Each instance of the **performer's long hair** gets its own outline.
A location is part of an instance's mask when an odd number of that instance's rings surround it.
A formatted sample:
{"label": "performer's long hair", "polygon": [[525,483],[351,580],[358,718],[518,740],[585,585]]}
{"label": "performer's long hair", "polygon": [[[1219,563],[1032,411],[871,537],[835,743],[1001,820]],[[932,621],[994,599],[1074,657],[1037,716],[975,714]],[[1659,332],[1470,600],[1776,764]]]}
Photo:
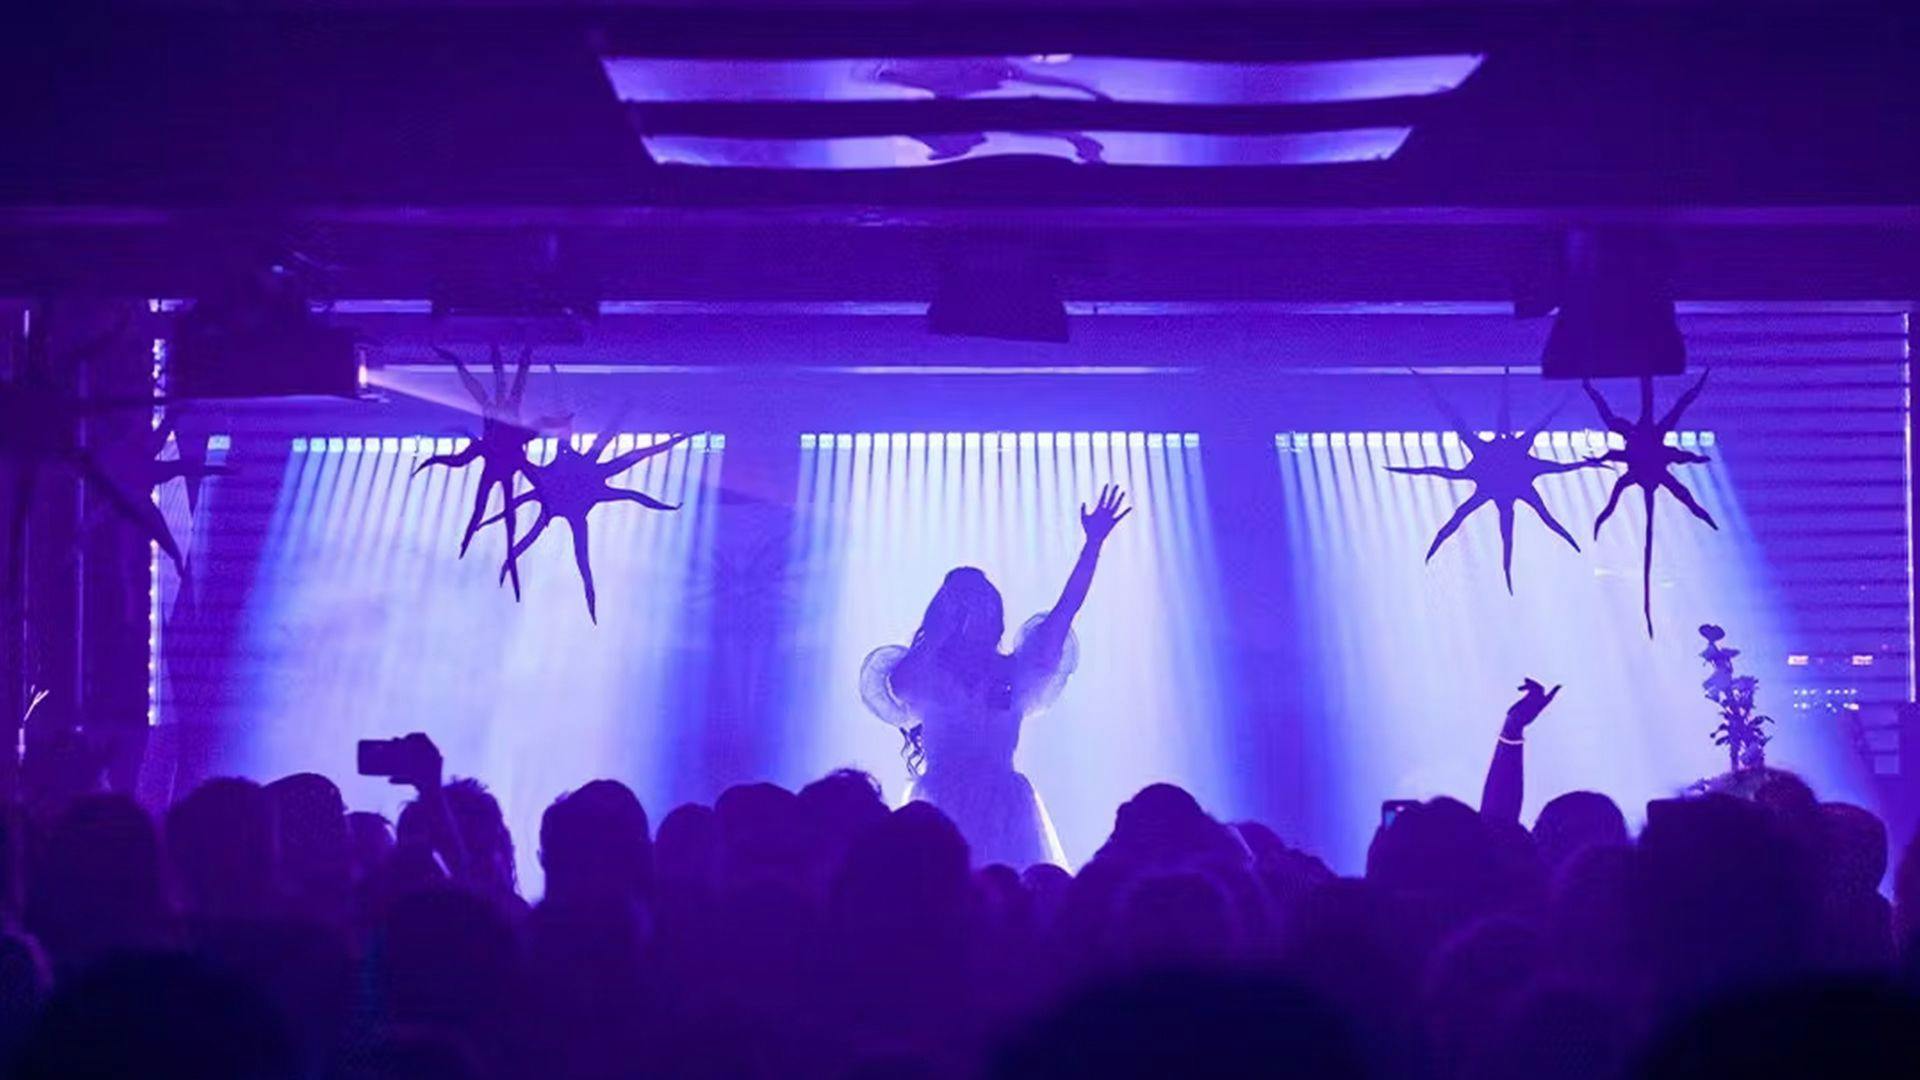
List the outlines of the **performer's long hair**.
{"label": "performer's long hair", "polygon": [[[979,568],[961,567],[948,573],[929,605],[901,666],[905,668],[926,664],[935,665],[957,682],[970,697],[980,697],[997,708],[1011,708],[1012,688],[1005,656],[999,650],[1005,631],[1004,603],[999,591]],[[924,774],[925,758],[919,724],[902,730],[906,741],[901,753],[915,776]]]}

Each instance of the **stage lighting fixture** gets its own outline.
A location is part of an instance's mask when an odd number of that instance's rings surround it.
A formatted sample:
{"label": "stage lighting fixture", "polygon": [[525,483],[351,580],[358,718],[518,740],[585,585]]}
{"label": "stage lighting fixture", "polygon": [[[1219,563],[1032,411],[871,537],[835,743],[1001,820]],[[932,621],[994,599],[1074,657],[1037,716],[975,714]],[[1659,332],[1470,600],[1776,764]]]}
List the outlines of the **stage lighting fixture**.
{"label": "stage lighting fixture", "polygon": [[456,247],[444,255],[429,289],[431,317],[442,340],[508,341],[535,344],[577,344],[585,341],[587,325],[598,318],[602,291],[598,276],[580,261],[573,246],[551,230],[509,235],[472,248]]}
{"label": "stage lighting fixture", "polygon": [[356,397],[362,388],[362,356],[354,332],[329,325],[313,313],[305,295],[281,267],[271,267],[222,293],[199,300],[176,315],[168,346],[168,394],[178,398],[274,398],[300,396]]}
{"label": "stage lighting fixture", "polygon": [[563,325],[573,327],[576,333],[583,324],[598,317],[600,304],[594,289],[583,287],[564,291],[553,289],[500,291],[467,288],[439,290],[431,301],[431,316],[437,320],[495,321]]}
{"label": "stage lighting fixture", "polygon": [[1637,232],[1572,229],[1564,239],[1558,308],[1542,357],[1542,374],[1551,380],[1674,375],[1685,371],[1685,349],[1675,316],[1674,300],[1658,238]]}
{"label": "stage lighting fixture", "polygon": [[588,324],[598,318],[600,305],[596,288],[580,283],[508,283],[505,287],[478,282],[438,288],[431,301],[431,317],[442,340],[486,342],[509,341],[538,345],[577,345],[586,341]]}
{"label": "stage lighting fixture", "polygon": [[1029,253],[987,249],[965,252],[949,259],[941,270],[935,294],[927,310],[929,330],[936,335],[1056,343],[1069,340],[1067,317],[1054,274]]}

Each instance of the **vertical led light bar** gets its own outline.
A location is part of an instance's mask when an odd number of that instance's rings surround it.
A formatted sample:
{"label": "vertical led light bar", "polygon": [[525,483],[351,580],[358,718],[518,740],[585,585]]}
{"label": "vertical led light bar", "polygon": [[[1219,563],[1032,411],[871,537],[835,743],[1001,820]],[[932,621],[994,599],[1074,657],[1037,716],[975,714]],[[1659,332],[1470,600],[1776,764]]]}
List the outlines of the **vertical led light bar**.
{"label": "vertical led light bar", "polygon": [[[147,698],[147,721],[150,727],[157,724],[160,704],[160,679],[162,618],[160,550],[157,541],[149,541],[148,587]],[[155,398],[164,398],[166,386],[167,340],[156,336],[152,341],[150,383]],[[157,431],[163,422],[163,409],[157,405],[150,414],[150,430]],[[148,307],[151,313],[158,314],[164,305],[160,300],[151,300]],[[157,492],[148,492],[147,497],[157,501]]]}
{"label": "vertical led light bar", "polygon": [[1920,588],[1915,576],[1915,501],[1914,488],[1915,472],[1912,359],[1915,333],[1914,314],[1909,312],[1902,314],[1902,377],[1903,467],[1906,512],[1907,656],[1907,701],[1920,700],[1920,657],[1916,657],[1916,647],[1920,645],[1920,627],[1915,627],[1920,611],[1916,606],[1916,588]]}

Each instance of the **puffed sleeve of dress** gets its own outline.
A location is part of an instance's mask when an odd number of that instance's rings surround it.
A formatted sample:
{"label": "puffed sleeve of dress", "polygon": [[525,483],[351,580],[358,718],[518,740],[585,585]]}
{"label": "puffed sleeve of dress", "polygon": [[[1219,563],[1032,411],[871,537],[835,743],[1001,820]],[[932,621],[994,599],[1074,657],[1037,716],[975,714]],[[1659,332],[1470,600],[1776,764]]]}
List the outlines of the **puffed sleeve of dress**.
{"label": "puffed sleeve of dress", "polygon": [[1050,707],[1059,697],[1068,679],[1077,667],[1079,647],[1076,635],[1069,629],[1056,655],[1044,655],[1035,639],[1035,632],[1047,618],[1046,612],[1030,618],[1021,627],[1013,653],[1016,673],[1014,689],[1016,708],[1023,714],[1032,714]]}

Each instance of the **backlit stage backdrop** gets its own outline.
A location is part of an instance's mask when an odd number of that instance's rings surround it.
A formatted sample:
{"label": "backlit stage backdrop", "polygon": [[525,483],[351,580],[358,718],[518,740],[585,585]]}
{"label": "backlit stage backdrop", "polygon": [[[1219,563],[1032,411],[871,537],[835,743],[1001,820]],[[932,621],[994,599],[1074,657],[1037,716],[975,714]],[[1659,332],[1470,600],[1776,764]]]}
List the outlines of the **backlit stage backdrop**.
{"label": "backlit stage backdrop", "polygon": [[[1573,786],[1605,789],[1637,820],[1646,801],[1721,770],[1696,626],[1722,623],[1780,727],[1769,761],[1807,773],[1826,797],[1877,803],[1871,773],[1892,768],[1891,710],[1908,693],[1909,620],[1904,333],[1897,314],[1732,311],[1683,319],[1695,368],[1714,372],[1682,435],[1714,462],[1678,471],[1723,527],[1713,533],[1663,494],[1658,512],[1651,641],[1640,619],[1641,510],[1633,492],[1596,542],[1591,527],[1615,475],[1600,469],[1542,479],[1541,495],[1586,549],[1578,554],[1520,509],[1512,596],[1506,593],[1491,509],[1421,562],[1466,486],[1386,472],[1388,465],[1459,461],[1411,363],[1473,424],[1490,424],[1508,363],[1518,420],[1563,406],[1539,452],[1562,460],[1599,452],[1593,411],[1574,385],[1541,383],[1525,366],[1544,327],[1489,315],[1081,319],[1065,348],[928,338],[918,320],[603,319],[603,334],[643,325],[647,337],[543,350],[529,401],[602,414],[630,403],[637,428],[725,433],[645,463],[620,483],[686,506],[674,514],[610,505],[593,516],[600,626],[589,623],[565,530],[558,527],[523,562],[524,602],[497,583],[502,540],[491,530],[455,558],[477,475],[411,471],[427,450],[410,436],[472,428],[458,383],[427,353],[382,375],[389,402],[203,410],[234,475],[208,480],[191,515],[168,496],[195,573],[185,589],[160,565],[157,707],[148,789],[167,792],[208,774],[321,771],[341,781],[353,806],[393,812],[403,793],[352,775],[354,740],[426,730],[445,748],[450,773],[482,777],[505,803],[528,891],[538,893],[537,819],[554,794],[600,775],[630,782],[654,815],[752,779],[797,785],[839,765],[869,769],[896,800],[906,783],[897,734],[865,711],[856,688],[860,660],[874,647],[908,641],[946,570],[979,565],[1005,593],[1009,629],[1053,603],[1077,552],[1078,506],[1108,480],[1127,486],[1139,508],[1113,538],[1079,625],[1081,664],[1056,707],[1027,725],[1017,763],[1043,795],[1073,861],[1094,851],[1121,800],[1154,779],[1185,784],[1222,817],[1269,821],[1288,839],[1355,871],[1384,799],[1448,793],[1476,800],[1501,713],[1527,675],[1567,688],[1528,738],[1527,812]],[[1029,365],[1025,374],[965,366],[980,359]],[[1636,405],[1630,383],[1610,382],[1615,408]],[[884,366],[911,354],[924,372]]]}
{"label": "backlit stage backdrop", "polygon": [[1107,482],[1124,486],[1137,509],[1106,546],[1088,603],[1076,623],[1083,661],[1055,706],[1027,723],[1018,761],[1040,792],[1071,861],[1085,860],[1110,830],[1115,806],[1149,783],[1165,780],[1205,792],[1224,792],[1233,767],[1216,744],[1231,726],[1222,699],[1232,684],[1216,666],[1222,623],[1200,439],[1190,432],[1043,432],[819,433],[801,437],[800,556],[811,569],[793,684],[800,715],[815,718],[805,729],[796,780],[848,763],[873,771],[896,800],[906,787],[899,737],[864,709],[854,679],[867,652],[882,645],[908,643],[946,572],[961,565],[982,568],[1004,595],[1009,649],[1023,621],[1052,607],[1082,546],[1079,511]]}
{"label": "backlit stage backdrop", "polygon": [[[1555,794],[1582,788],[1607,792],[1636,820],[1644,804],[1726,770],[1726,754],[1704,738],[1713,710],[1701,697],[1700,624],[1724,623],[1751,666],[1789,651],[1777,595],[1738,495],[1739,483],[1713,433],[1681,432],[1680,445],[1716,456],[1715,465],[1681,473],[1722,531],[1712,532],[1663,493],[1656,507],[1652,640],[1641,630],[1643,513],[1637,492],[1629,495],[1595,541],[1591,528],[1617,477],[1611,470],[1588,469],[1546,478],[1538,485],[1546,504],[1582,544],[1576,553],[1523,506],[1517,510],[1512,597],[1504,593],[1501,541],[1493,507],[1484,507],[1423,566],[1419,553],[1472,486],[1387,472],[1388,466],[1461,465],[1466,457],[1452,432],[1289,432],[1276,440],[1286,504],[1288,562],[1298,582],[1300,640],[1328,716],[1336,716],[1325,797],[1341,807],[1446,794],[1477,801],[1500,720],[1523,676],[1566,688],[1536,729],[1527,751],[1525,821]],[[1785,720],[1769,756],[1802,771],[1827,798],[1861,798],[1857,763],[1833,749],[1830,730],[1790,721],[1781,689],[1767,682]],[[1570,463],[1606,452],[1604,432],[1544,432],[1535,450],[1543,458]],[[1349,815],[1328,853],[1349,866],[1362,860],[1376,820]]]}
{"label": "backlit stage backdrop", "polygon": [[[692,605],[711,538],[723,449],[708,438],[637,465],[615,481],[682,506],[672,515],[620,504],[593,514],[593,562],[601,595],[598,626],[588,620],[567,526],[558,522],[520,560],[524,600],[499,583],[502,545],[497,527],[481,535],[464,561],[454,557],[478,481],[477,471],[413,470],[426,456],[455,448],[452,440],[312,436],[268,445],[236,444],[231,460],[245,471],[208,497],[210,514],[254,515],[255,538],[225,531],[200,567],[187,607],[226,615],[196,630],[191,609],[161,642],[183,670],[168,671],[170,718],[207,727],[219,771],[269,779],[293,771],[319,771],[339,783],[351,807],[394,813],[410,791],[355,774],[355,741],[424,731],[443,749],[449,775],[482,777],[501,801],[516,840],[522,880],[535,885],[539,814],[554,797],[593,777],[610,776],[664,797],[684,763],[676,760],[675,726],[659,719],[697,714],[708,640]],[[228,639],[224,656],[208,659],[195,632]],[[533,449],[535,462],[551,456],[551,444]]]}

